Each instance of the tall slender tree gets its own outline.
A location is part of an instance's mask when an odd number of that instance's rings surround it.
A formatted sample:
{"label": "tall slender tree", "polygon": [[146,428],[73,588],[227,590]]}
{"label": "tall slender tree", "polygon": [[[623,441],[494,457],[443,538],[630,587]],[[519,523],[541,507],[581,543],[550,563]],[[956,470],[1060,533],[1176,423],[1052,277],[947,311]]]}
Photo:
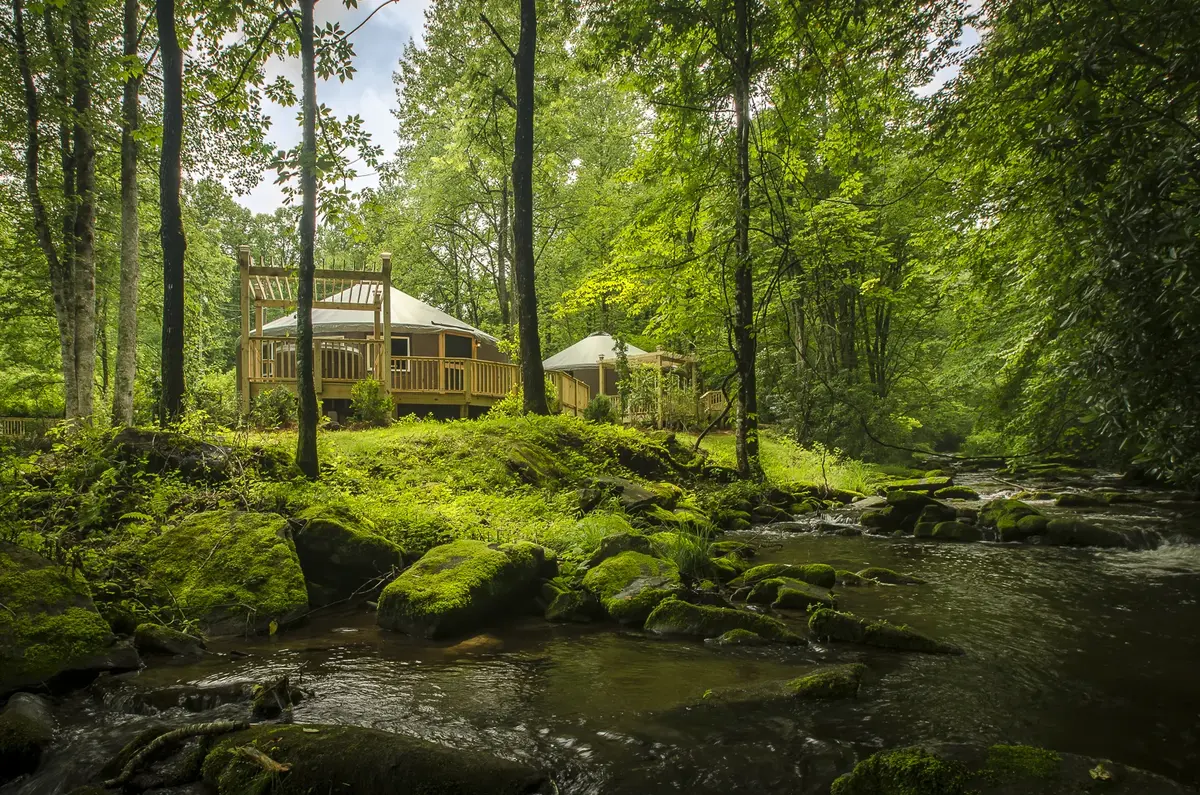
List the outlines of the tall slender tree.
{"label": "tall slender tree", "polygon": [[120,177],[121,207],[120,290],[117,355],[112,415],[114,425],[130,425],[133,421],[133,390],[136,371],[137,339],[137,312],[139,269],[139,224],[138,215],[139,195],[137,173],[138,146],[136,136],[139,125],[139,96],[141,77],[141,66],[139,56],[139,36],[140,10],[138,0],[125,0],[123,11],[123,54],[127,72],[123,88],[121,112]]}
{"label": "tall slender tree", "polygon": [[314,378],[312,308],[314,290],[317,174],[315,52],[313,13],[314,0],[300,0],[301,23],[302,99],[303,128],[300,167],[302,202],[299,224],[300,245],[297,322],[297,370],[299,402],[297,464],[306,477],[314,480],[319,474],[317,435],[318,412]]}
{"label": "tall slender tree", "polygon": [[181,156],[183,129],[183,56],[176,29],[176,4],[174,0],[156,0],[156,18],[159,34],[160,59],[163,79],[162,142],[159,177],[160,209],[160,233],[163,258],[163,309],[161,363],[162,396],[161,417],[164,422],[177,418],[183,410],[184,384],[184,262],[186,245],[180,197],[182,174]]}

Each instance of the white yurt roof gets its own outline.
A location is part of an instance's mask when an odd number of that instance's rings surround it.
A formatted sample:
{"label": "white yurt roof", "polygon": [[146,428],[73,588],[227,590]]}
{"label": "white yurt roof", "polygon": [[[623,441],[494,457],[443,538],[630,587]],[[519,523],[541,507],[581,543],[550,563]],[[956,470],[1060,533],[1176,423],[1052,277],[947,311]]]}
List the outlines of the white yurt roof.
{"label": "white yurt roof", "polygon": [[[606,363],[615,363],[617,356],[615,340],[611,335],[603,332],[596,332],[542,362],[545,370],[571,370],[598,367],[599,357],[603,355]],[[645,354],[646,351],[626,343],[626,355],[631,356]]]}
{"label": "white yurt roof", "polygon": [[[495,342],[496,338],[391,286],[391,327],[393,333],[436,333],[442,331],[454,331],[471,335],[480,340]],[[361,282],[347,289],[314,303],[312,313],[313,331],[317,335],[340,332],[374,331],[374,310],[368,309],[319,308],[322,302],[342,303],[372,303],[382,288],[382,284]],[[296,329],[296,312],[264,324],[264,334],[294,335]]]}

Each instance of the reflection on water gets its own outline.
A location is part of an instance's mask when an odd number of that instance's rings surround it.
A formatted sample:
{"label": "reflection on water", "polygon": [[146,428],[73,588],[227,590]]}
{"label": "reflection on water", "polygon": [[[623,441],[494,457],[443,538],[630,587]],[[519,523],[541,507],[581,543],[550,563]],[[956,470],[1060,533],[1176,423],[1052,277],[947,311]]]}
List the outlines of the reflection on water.
{"label": "reflection on water", "polygon": [[[297,721],[362,724],[534,762],[554,772],[563,793],[731,792],[826,793],[831,779],[873,748],[929,740],[1028,743],[1117,760],[1200,784],[1200,744],[1196,735],[1200,685],[1194,671],[1200,652],[1200,545],[1171,542],[1145,552],[1107,552],[990,544],[953,544],[795,533],[756,535],[764,561],[825,562],[851,570],[878,564],[928,578],[926,586],[841,589],[840,606],[868,617],[885,617],[965,647],[965,657],[903,654],[835,647],[718,650],[697,643],[669,642],[603,628],[553,627],[534,621],[464,643],[432,644],[376,630],[367,612],[317,622],[299,634],[225,647],[248,655],[150,669],[109,691],[107,706],[91,696],[78,696],[74,742],[55,754],[83,764],[149,719],[118,713],[122,689],[147,690],[189,683],[209,688],[288,671],[316,694],[296,708]],[[693,707],[709,688],[794,676],[820,663],[862,660],[871,669],[858,701],[818,705],[776,705],[749,712]],[[1164,537],[1193,534],[1194,506],[1121,507],[1103,520],[1161,529]],[[54,792],[45,775],[17,791]],[[160,718],[196,720],[176,708]]]}

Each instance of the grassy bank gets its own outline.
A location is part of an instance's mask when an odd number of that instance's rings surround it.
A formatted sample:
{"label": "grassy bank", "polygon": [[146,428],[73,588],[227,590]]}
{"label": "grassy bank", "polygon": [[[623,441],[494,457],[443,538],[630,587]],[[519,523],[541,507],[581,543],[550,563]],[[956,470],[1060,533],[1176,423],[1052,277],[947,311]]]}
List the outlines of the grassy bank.
{"label": "grassy bank", "polygon": [[[786,436],[764,428],[760,435],[760,458],[765,475],[770,482],[785,484],[823,485],[833,489],[870,493],[887,479],[879,469],[874,466],[821,447],[805,448]],[[736,466],[735,437],[731,431],[706,435],[700,446],[714,462],[730,467]],[[690,446],[695,442],[695,435],[680,433],[680,440]]]}

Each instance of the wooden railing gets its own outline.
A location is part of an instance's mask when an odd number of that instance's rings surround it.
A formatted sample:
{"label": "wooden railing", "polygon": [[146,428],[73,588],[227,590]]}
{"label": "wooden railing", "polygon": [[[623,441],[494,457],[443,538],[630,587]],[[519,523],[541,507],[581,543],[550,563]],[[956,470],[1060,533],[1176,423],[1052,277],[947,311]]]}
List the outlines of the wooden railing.
{"label": "wooden railing", "polygon": [[711,390],[700,396],[700,409],[703,415],[711,418],[716,416],[724,411],[727,403],[726,397],[722,391],[718,390]]}
{"label": "wooden railing", "polygon": [[[351,340],[321,338],[313,340],[316,366],[314,373],[314,381],[351,382],[375,378],[379,370],[379,358],[382,352],[382,342],[378,340]],[[293,382],[297,379],[296,360],[296,339],[287,337],[255,337],[250,340],[250,365],[249,380],[253,382]]]}
{"label": "wooden railing", "polygon": [[0,417],[0,437],[30,438],[40,436],[59,420],[48,418],[34,418]]}
{"label": "wooden railing", "polygon": [[556,388],[562,413],[580,416],[590,401],[590,387],[585,383],[564,372],[552,371],[549,374],[552,383]]}

